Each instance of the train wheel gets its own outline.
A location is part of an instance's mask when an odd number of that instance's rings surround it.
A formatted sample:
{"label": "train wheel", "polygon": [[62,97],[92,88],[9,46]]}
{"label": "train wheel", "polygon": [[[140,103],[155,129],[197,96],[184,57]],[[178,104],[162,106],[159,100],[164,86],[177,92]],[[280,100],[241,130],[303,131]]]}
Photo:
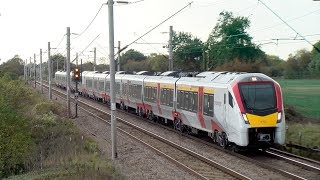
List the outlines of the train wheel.
{"label": "train wheel", "polygon": [[218,143],[218,132],[216,129],[213,134],[213,141],[214,143]]}
{"label": "train wheel", "polygon": [[177,131],[183,132],[184,130],[184,126],[181,120],[179,119],[175,119],[173,123],[174,125],[174,129],[179,130]]}
{"label": "train wheel", "polygon": [[141,107],[139,108],[138,109],[138,115],[141,117],[143,117],[143,112]]}
{"label": "train wheel", "polygon": [[220,146],[225,149],[227,146],[227,138],[225,133],[222,133],[218,135],[218,139],[219,143]]}
{"label": "train wheel", "polygon": [[120,109],[123,110],[125,109],[125,107],[122,101],[120,104]]}

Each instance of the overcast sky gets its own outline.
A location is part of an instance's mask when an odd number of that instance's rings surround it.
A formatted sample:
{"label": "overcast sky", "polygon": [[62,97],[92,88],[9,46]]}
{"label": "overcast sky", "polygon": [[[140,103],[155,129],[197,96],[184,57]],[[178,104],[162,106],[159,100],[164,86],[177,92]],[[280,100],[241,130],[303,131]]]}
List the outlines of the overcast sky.
{"label": "overcast sky", "polygon": [[[0,63],[5,61],[17,54],[23,59],[29,59],[36,52],[38,63],[40,47],[45,53],[49,40],[52,47],[59,47],[51,53],[65,53],[66,39],[62,39],[68,26],[72,33],[81,33],[91,21],[103,3],[108,2],[105,0],[0,0]],[[169,37],[167,33],[171,24],[176,31],[189,32],[205,42],[217,21],[220,11],[232,11],[235,15],[248,17],[252,23],[248,32],[253,38],[254,44],[260,44],[262,49],[268,54],[277,55],[284,59],[291,53],[303,48],[311,50],[312,46],[305,41],[297,40],[281,40],[277,41],[271,39],[284,39],[297,37],[295,33],[257,0],[194,0],[191,6],[185,9],[138,42],[129,47],[138,50],[147,55],[151,53],[160,53],[167,54],[167,49],[163,48],[163,44],[152,44],[156,43],[167,43]],[[123,46],[129,44],[138,37],[192,1],[190,0],[145,0],[141,2],[127,5],[114,5],[115,36],[115,47],[120,40]],[[314,43],[320,40],[320,3],[312,0],[262,0],[266,4],[285,20],[296,30],[307,38],[310,42]],[[84,52],[81,58],[93,60],[92,48],[97,47],[97,57],[108,57],[108,6],[103,6],[97,18],[83,35],[75,39],[76,35],[72,35],[71,42],[71,59],[75,56],[76,52]],[[85,47],[98,35],[100,36],[84,51]],[[43,61],[47,61],[47,54],[43,54]],[[62,40],[62,44],[57,45]],[[128,0],[132,2],[136,0]]]}

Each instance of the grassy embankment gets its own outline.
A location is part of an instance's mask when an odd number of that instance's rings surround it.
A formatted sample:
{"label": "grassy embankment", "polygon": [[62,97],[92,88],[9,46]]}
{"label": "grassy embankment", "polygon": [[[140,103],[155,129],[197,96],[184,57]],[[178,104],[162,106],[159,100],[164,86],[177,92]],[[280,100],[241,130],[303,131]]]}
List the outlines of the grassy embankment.
{"label": "grassy embankment", "polygon": [[[291,112],[286,112],[287,116],[287,123],[288,127],[287,134],[287,142],[292,142],[306,146],[311,147],[320,147],[320,80],[277,80],[280,84],[282,89],[284,102],[286,110]],[[292,113],[294,116],[293,118]]]}
{"label": "grassy embankment", "polygon": [[19,81],[14,81],[4,78],[0,78],[0,175],[0,179],[8,177],[11,179],[50,179],[54,178],[63,179],[122,179],[121,175],[113,168],[111,163],[107,161],[107,157],[102,155],[99,151],[96,143],[88,138],[83,136],[69,120],[62,117],[66,115],[59,106],[46,100],[21,82]]}

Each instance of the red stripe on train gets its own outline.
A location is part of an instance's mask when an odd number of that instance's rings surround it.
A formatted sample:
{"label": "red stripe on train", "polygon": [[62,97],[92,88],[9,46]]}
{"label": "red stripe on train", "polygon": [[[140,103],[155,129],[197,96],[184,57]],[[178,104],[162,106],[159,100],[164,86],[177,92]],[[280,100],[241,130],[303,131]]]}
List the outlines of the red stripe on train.
{"label": "red stripe on train", "polygon": [[203,114],[202,110],[203,100],[203,87],[199,87],[198,96],[199,103],[198,104],[198,110],[197,114],[202,128],[206,128],[203,115],[202,112]]}

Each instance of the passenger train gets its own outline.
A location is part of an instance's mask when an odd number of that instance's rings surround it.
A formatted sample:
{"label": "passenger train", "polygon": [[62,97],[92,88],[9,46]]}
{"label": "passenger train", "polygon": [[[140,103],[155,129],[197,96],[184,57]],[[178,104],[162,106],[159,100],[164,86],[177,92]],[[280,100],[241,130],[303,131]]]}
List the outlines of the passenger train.
{"label": "passenger train", "polygon": [[[285,139],[285,118],[281,90],[279,84],[271,78],[261,73],[212,72],[203,72],[193,77],[156,76],[123,74],[115,74],[116,104],[122,109],[133,109],[137,115],[146,117],[150,119],[156,119],[167,124],[173,124],[174,128],[178,130],[194,134],[205,133],[221,146],[225,148],[233,146],[245,149],[251,148],[258,149],[266,149],[276,144],[284,145]],[[79,94],[107,103],[110,103],[110,76],[108,72],[100,73],[93,71],[83,71],[81,77],[82,81],[79,86]],[[55,72],[55,85],[66,88],[66,72]]]}

